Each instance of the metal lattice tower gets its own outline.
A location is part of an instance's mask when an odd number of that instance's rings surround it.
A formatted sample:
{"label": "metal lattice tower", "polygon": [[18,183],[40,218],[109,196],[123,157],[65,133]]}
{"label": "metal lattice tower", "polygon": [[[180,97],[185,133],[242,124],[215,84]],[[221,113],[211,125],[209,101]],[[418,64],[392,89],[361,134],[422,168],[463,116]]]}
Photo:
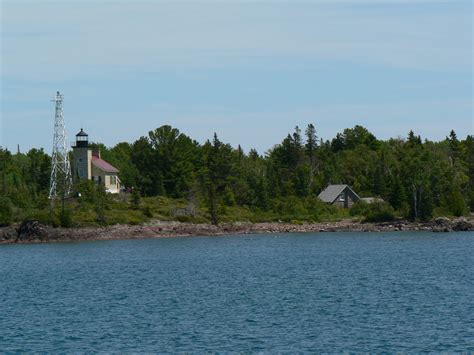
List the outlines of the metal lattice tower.
{"label": "metal lattice tower", "polygon": [[52,164],[49,198],[54,199],[65,197],[70,194],[72,186],[72,181],[70,164],[69,159],[69,151],[64,120],[63,105],[63,94],[62,96],[58,90],[55,97],[52,101],[55,102],[55,112],[54,135],[53,141]]}

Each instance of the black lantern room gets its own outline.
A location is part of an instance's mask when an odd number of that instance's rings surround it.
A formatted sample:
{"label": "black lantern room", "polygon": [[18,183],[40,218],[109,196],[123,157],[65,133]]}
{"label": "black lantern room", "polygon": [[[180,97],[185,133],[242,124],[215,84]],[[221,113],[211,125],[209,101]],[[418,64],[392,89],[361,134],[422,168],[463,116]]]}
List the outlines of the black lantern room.
{"label": "black lantern room", "polygon": [[80,133],[76,134],[76,147],[88,147],[88,135],[86,132],[85,133],[81,127]]}

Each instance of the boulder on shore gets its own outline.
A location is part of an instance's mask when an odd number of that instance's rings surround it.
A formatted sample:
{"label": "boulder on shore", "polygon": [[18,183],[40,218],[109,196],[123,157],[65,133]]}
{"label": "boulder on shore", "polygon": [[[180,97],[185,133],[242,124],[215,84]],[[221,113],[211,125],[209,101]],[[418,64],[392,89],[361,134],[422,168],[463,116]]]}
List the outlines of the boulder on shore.
{"label": "boulder on shore", "polygon": [[17,239],[18,234],[15,228],[11,227],[3,227],[5,228],[0,228],[0,242],[3,241],[13,241]]}
{"label": "boulder on shore", "polygon": [[445,217],[438,217],[431,222],[432,227],[432,231],[437,232],[463,231],[474,231],[474,222],[467,219],[464,216],[454,220],[451,220]]}
{"label": "boulder on shore", "polygon": [[431,230],[434,232],[448,232],[452,231],[452,223],[450,219],[446,217],[437,217],[430,223],[431,225]]}
{"label": "boulder on shore", "polygon": [[460,218],[452,222],[452,227],[451,227],[453,231],[474,231],[474,223],[470,221],[463,217]]}
{"label": "boulder on shore", "polygon": [[445,217],[438,217],[433,220],[434,224],[438,226],[449,226],[451,224],[451,220],[449,218]]}
{"label": "boulder on shore", "polygon": [[39,222],[34,220],[31,220],[22,222],[17,231],[18,233],[16,241],[24,241],[41,240],[47,237],[48,233],[47,232],[46,227]]}

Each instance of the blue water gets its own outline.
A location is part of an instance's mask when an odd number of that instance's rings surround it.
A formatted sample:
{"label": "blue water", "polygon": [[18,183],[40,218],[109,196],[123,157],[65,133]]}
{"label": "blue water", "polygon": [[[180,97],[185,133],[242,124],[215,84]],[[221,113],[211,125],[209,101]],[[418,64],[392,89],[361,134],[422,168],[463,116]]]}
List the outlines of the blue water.
{"label": "blue water", "polygon": [[429,233],[321,233],[315,234],[256,235],[219,237],[201,237],[50,244],[0,245],[0,351],[39,351],[62,352],[85,351],[170,351],[290,351],[363,352],[404,351],[474,351],[474,233],[433,234]]}

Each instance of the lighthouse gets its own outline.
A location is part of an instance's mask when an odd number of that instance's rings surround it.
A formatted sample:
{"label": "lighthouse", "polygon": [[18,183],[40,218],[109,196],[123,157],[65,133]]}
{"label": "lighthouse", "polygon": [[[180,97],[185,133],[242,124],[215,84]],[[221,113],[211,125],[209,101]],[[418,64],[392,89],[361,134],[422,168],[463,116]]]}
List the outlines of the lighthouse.
{"label": "lighthouse", "polygon": [[74,183],[83,180],[90,180],[105,187],[106,191],[110,193],[119,193],[121,187],[119,178],[118,176],[119,170],[106,161],[101,158],[99,150],[93,150],[89,143],[89,138],[87,133],[81,128],[80,132],[76,134],[76,140],[73,146],[73,175]]}
{"label": "lighthouse", "polygon": [[91,180],[92,174],[91,170],[92,150],[89,146],[88,139],[88,134],[81,128],[80,132],[76,134],[76,141],[73,147],[73,178],[74,182],[81,180]]}

